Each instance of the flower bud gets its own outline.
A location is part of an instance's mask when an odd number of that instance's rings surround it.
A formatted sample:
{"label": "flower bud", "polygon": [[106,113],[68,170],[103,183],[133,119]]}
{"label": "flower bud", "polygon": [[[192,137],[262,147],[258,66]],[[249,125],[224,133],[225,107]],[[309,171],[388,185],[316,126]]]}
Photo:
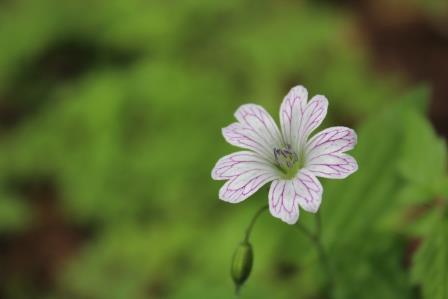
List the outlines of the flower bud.
{"label": "flower bud", "polygon": [[231,275],[236,287],[237,292],[243,283],[246,281],[250,274],[252,268],[253,260],[253,250],[251,245],[248,241],[244,241],[239,244],[234,253],[231,268]]}

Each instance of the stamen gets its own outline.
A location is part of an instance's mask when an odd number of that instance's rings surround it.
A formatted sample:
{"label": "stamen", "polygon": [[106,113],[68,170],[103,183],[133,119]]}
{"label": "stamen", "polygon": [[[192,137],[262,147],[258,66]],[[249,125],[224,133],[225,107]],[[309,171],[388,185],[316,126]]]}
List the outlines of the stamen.
{"label": "stamen", "polygon": [[289,144],[284,148],[274,148],[274,154],[276,162],[280,168],[281,168],[286,171],[287,171],[295,166],[293,165],[298,161],[298,157],[296,153],[292,150],[291,146]]}

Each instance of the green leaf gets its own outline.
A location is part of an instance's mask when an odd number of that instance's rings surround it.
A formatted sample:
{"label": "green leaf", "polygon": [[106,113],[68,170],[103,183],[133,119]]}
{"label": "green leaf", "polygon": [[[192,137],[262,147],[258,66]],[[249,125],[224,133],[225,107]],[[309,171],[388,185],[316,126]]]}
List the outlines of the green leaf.
{"label": "green leaf", "polygon": [[358,160],[359,170],[344,181],[327,181],[325,185],[325,192],[323,196],[323,211],[327,224],[325,228],[325,235],[327,243],[342,246],[347,242],[364,238],[365,234],[373,231],[379,221],[386,215],[389,208],[396,202],[399,192],[403,186],[403,181],[398,174],[397,168],[401,156],[405,153],[407,148],[397,141],[403,139],[410,127],[407,122],[406,113],[413,105],[409,102],[395,104],[389,109],[368,120],[358,130],[358,144],[351,154]]}
{"label": "green leaf", "polygon": [[447,163],[446,155],[447,151],[445,142],[435,134],[434,130],[428,120],[422,115],[411,110],[405,112],[404,119],[407,127],[403,139],[403,149],[399,164],[399,170],[403,178],[425,187],[430,191],[434,192],[436,189],[435,182],[445,176]]}
{"label": "green leaf", "polygon": [[[358,145],[351,154],[357,159],[360,170],[344,181],[326,181],[322,209],[324,225],[323,230],[326,245],[330,250],[335,269],[338,289],[338,298],[410,298],[411,286],[407,272],[400,263],[406,242],[401,241],[391,230],[391,226],[384,226],[384,222],[389,219],[400,220],[404,211],[398,203],[408,196],[412,196],[415,201],[428,198],[428,190],[434,179],[442,177],[444,173],[443,168],[439,165],[445,158],[443,143],[435,136],[431,127],[423,114],[422,104],[426,101],[424,92],[420,89],[416,92],[411,93],[385,111],[367,120],[358,130]],[[419,137],[423,138],[426,148],[418,143]]]}
{"label": "green leaf", "polygon": [[448,299],[448,219],[444,218],[441,218],[433,227],[426,239],[417,252],[414,259],[414,265],[412,269],[412,277],[415,282],[421,285],[423,298],[428,299]]}
{"label": "green leaf", "polygon": [[[434,221],[433,204],[436,199],[445,198],[447,193],[447,149],[445,141],[437,135],[428,119],[426,118],[421,109],[415,109],[415,106],[402,106],[403,125],[405,126],[403,135],[400,139],[400,153],[397,167],[398,173],[403,182],[403,185],[397,196],[397,201],[389,207],[387,214],[389,218],[386,220],[388,227],[393,227],[414,236],[420,236],[425,234]],[[408,96],[408,102],[415,103],[419,93],[417,92],[414,98]],[[425,92],[419,92],[422,96]]]}

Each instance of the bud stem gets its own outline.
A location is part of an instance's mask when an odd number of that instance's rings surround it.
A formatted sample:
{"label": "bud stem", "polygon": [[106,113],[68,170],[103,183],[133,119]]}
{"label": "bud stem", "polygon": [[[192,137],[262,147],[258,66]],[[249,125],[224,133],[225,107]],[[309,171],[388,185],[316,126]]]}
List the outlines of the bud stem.
{"label": "bud stem", "polygon": [[246,230],[244,241],[247,242],[249,241],[250,235],[255,224],[258,218],[264,211],[268,209],[268,205],[265,205],[261,207],[254,215]]}
{"label": "bud stem", "polygon": [[232,260],[231,273],[232,278],[235,283],[235,292],[236,296],[239,296],[240,289],[249,276],[252,268],[253,260],[253,251],[251,243],[249,241],[251,233],[256,222],[259,217],[264,211],[268,209],[268,204],[260,208],[254,215],[251,220],[245,232],[245,235],[243,240],[237,248],[235,252]]}

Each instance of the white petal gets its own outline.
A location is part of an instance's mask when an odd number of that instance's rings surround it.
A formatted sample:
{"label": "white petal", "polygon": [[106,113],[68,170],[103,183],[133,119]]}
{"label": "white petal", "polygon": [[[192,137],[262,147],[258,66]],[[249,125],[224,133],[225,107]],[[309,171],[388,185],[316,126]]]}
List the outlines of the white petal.
{"label": "white petal", "polygon": [[298,197],[298,203],[305,211],[315,213],[317,212],[319,208],[321,203],[323,190],[322,186],[317,178],[311,172],[306,169],[301,169],[293,181],[295,191]]}
{"label": "white petal", "polygon": [[292,88],[284,98],[280,108],[280,120],[283,137],[285,142],[290,145],[293,145],[297,143],[299,130],[298,130],[302,117],[303,112],[305,109],[307,103],[308,93],[306,89],[302,86],[297,86]]}
{"label": "white petal", "polygon": [[306,169],[302,169],[293,180],[275,180],[271,185],[269,193],[269,205],[271,214],[289,224],[293,224],[297,222],[299,215],[299,205],[306,211],[315,213],[319,208],[321,201],[323,189],[320,183],[315,176]]}
{"label": "white petal", "polygon": [[280,132],[272,117],[267,113],[265,109],[260,106],[253,104],[242,105],[236,112],[235,116],[239,122],[234,123],[223,129],[223,134],[225,138],[230,144],[255,151],[271,162],[275,160],[273,152],[275,147],[280,147],[282,143],[282,140]]}
{"label": "white petal", "polygon": [[299,153],[301,148],[305,143],[311,132],[321,124],[326,115],[328,106],[328,100],[323,95],[315,95],[307,104],[307,98],[308,94],[306,89],[302,86],[297,86],[290,90],[290,91],[284,99],[280,109],[280,117],[283,135],[286,143],[291,145],[295,151]]}
{"label": "white petal", "polygon": [[269,194],[269,208],[271,213],[274,217],[279,218],[283,221],[289,224],[293,224],[296,223],[299,217],[298,199],[295,193],[292,181],[284,180],[276,180],[271,183]]}
{"label": "white petal", "polygon": [[240,174],[246,170],[251,169],[259,169],[277,173],[279,172],[276,169],[264,159],[255,153],[248,151],[240,151],[225,156],[220,159],[216,164],[212,171],[212,178],[216,180],[227,180],[231,178]]}
{"label": "white petal", "polygon": [[282,138],[279,130],[276,123],[268,112],[262,107],[258,105],[252,104],[246,104],[239,107],[235,114],[236,119],[241,123],[251,128],[259,134],[266,142],[272,146],[277,146],[282,144]]}
{"label": "white petal", "polygon": [[240,202],[247,198],[253,194],[266,183],[279,177],[278,171],[261,157],[255,153],[247,151],[241,151],[225,156],[218,161],[212,171],[212,178],[216,180],[228,180],[220,190],[219,194],[219,198],[227,202],[236,203]]}
{"label": "white petal", "polygon": [[301,119],[299,129],[299,146],[304,145],[309,136],[312,132],[315,129],[321,124],[325,117],[327,113],[328,104],[328,100],[324,96],[320,95],[315,95],[306,106]]}
{"label": "white petal", "polygon": [[307,143],[305,153],[305,167],[311,171],[317,176],[336,179],[341,179],[346,177],[356,171],[358,167],[356,160],[352,157],[343,153],[352,149],[353,149],[357,142],[357,135],[352,129],[344,127],[333,127],[326,129],[316,135]]}

